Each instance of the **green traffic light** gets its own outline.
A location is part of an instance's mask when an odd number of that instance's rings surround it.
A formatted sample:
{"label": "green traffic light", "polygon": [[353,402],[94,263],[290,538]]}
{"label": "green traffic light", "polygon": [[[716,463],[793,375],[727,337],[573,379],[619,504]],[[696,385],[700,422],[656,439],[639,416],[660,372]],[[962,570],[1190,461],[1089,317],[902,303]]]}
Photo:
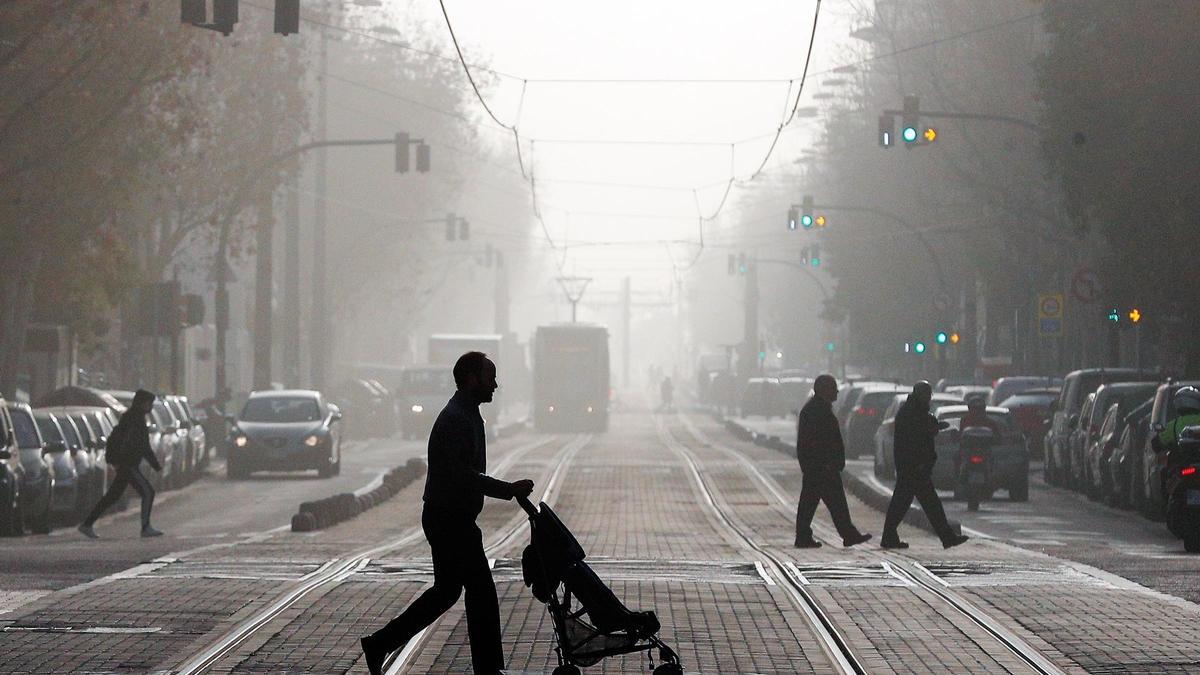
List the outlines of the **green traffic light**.
{"label": "green traffic light", "polygon": [[939,331],[935,336],[936,342],[940,345],[945,345],[948,341],[948,334],[943,331]]}
{"label": "green traffic light", "polygon": [[914,350],[916,354],[921,354],[925,353],[926,349],[926,344],[922,341],[917,341],[914,345]]}
{"label": "green traffic light", "polygon": [[902,139],[906,142],[911,143],[916,141],[918,137],[918,133],[916,127],[904,127],[902,131]]}
{"label": "green traffic light", "polygon": [[827,342],[825,345],[825,350],[829,352],[831,352],[835,351],[835,343],[831,341],[832,342]]}
{"label": "green traffic light", "polygon": [[811,228],[814,224],[813,216],[806,214],[801,217],[801,222],[804,228]]}

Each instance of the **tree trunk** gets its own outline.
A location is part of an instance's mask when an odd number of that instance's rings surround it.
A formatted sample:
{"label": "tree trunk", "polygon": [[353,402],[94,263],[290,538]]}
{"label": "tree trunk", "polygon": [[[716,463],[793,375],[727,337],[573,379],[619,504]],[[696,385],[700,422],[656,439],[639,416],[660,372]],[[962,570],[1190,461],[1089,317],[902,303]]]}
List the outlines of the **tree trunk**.
{"label": "tree trunk", "polygon": [[11,268],[14,273],[10,275],[0,275],[0,393],[10,400],[15,398],[19,372],[23,356],[27,328],[33,309],[34,287],[43,256],[41,252],[34,250],[25,257],[17,260]]}

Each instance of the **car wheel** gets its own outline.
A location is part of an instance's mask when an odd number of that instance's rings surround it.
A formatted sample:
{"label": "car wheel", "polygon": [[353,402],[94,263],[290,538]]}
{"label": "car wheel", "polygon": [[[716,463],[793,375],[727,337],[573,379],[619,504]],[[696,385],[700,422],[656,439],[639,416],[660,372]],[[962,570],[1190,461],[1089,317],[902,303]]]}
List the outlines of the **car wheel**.
{"label": "car wheel", "polygon": [[6,495],[4,499],[4,503],[0,508],[0,536],[18,536],[23,534],[23,525],[21,522],[21,511],[19,501],[19,495]]}

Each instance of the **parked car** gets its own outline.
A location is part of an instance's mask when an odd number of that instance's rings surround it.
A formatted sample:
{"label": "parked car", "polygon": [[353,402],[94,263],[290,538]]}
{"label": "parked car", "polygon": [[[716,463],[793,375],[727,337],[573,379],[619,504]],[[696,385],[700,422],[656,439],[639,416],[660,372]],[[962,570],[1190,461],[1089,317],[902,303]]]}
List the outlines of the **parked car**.
{"label": "parked car", "polygon": [[190,404],[187,396],[175,396],[174,398],[183,415],[182,419],[190,442],[191,461],[191,471],[198,472],[204,469],[208,463],[208,451],[209,445],[206,430]]}
{"label": "parked car", "polygon": [[[892,402],[885,411],[880,426],[875,432],[874,457],[874,472],[877,477],[890,479],[895,477],[894,456],[894,443],[895,417],[900,407],[908,397],[907,393],[896,394]],[[934,416],[941,407],[949,405],[961,405],[965,402],[955,395],[942,393],[934,393],[931,398],[930,411]]]}
{"label": "parked car", "polygon": [[1071,452],[1069,466],[1073,468],[1068,477],[1068,484],[1076,490],[1086,494],[1093,478],[1089,472],[1094,468],[1089,462],[1088,456],[1094,445],[1098,442],[1101,426],[1109,407],[1114,403],[1120,403],[1126,411],[1154,395],[1158,386],[1157,382],[1126,382],[1101,385],[1093,394],[1089,395],[1090,404],[1085,402],[1070,446]]}
{"label": "parked car", "polygon": [[848,420],[860,394],[864,389],[879,386],[896,386],[895,383],[883,381],[865,380],[846,384],[840,388],[838,401],[834,405],[836,417],[844,433]]}
{"label": "parked car", "polygon": [[[78,434],[83,451],[76,454],[76,468],[84,487],[81,494],[82,505],[81,512],[85,516],[87,510],[102,496],[108,485],[104,460],[104,448],[107,438],[100,421],[101,409],[73,406],[54,408],[53,411],[70,420]],[[80,458],[86,458],[86,468],[80,463]]]}
{"label": "parked car", "polygon": [[805,377],[783,377],[778,380],[783,391],[784,407],[789,412],[798,411],[807,401],[812,393],[813,378]]}
{"label": "parked car", "polygon": [[999,407],[1007,408],[1012,412],[1025,437],[1032,456],[1042,456],[1044,438],[1049,426],[1049,419],[1053,402],[1059,397],[1060,388],[1044,388],[1027,390],[1009,397],[1000,403]]}
{"label": "parked car", "polygon": [[[1118,408],[1114,415],[1122,415],[1153,396],[1158,386],[1158,382],[1104,384],[1096,390],[1090,413],[1090,420],[1085,423],[1080,421],[1080,429],[1086,427],[1079,450],[1080,454],[1072,457],[1072,466],[1077,467],[1072,479],[1077,490],[1096,500],[1100,497],[1100,488],[1108,476],[1098,473],[1102,467],[1106,469],[1108,457],[1119,436],[1112,438],[1108,445],[1101,442],[1105,432],[1103,425],[1111,407],[1115,404]],[[1114,416],[1113,428],[1118,422]]]}
{"label": "parked car", "polygon": [[[1011,412],[1004,408],[988,407],[985,412],[1001,431],[1000,439],[991,449],[990,488],[1007,490],[1010,501],[1028,501],[1029,456],[1020,431]],[[957,469],[959,450],[958,438],[962,418],[968,410],[966,404],[940,407],[936,416],[938,420],[948,422],[950,427],[938,434],[935,443],[937,458],[933,472],[934,483],[936,488],[952,490],[958,488]]]}
{"label": "parked car", "polygon": [[899,393],[906,393],[908,387],[892,384],[867,386],[862,388],[847,419],[844,437],[846,455],[849,459],[870,453],[874,442],[875,432],[882,422],[884,413]]}
{"label": "parked car", "polygon": [[1148,373],[1131,368],[1093,368],[1073,371],[1064,378],[1060,396],[1053,406],[1050,427],[1044,440],[1045,472],[1046,482],[1056,486],[1065,482],[1071,474],[1068,441],[1079,420],[1079,414],[1087,395],[1093,392],[1102,384],[1122,382],[1141,381],[1154,378]]}
{"label": "parked car", "polygon": [[1126,414],[1124,418],[1123,430],[1110,458],[1108,466],[1109,472],[1109,492],[1107,500],[1110,505],[1125,508],[1133,508],[1132,497],[1134,483],[1141,479],[1133,469],[1141,465],[1138,459],[1143,445],[1147,440],[1149,431],[1150,417],[1154,401],[1152,397]]}
{"label": "parked car", "polygon": [[320,392],[309,390],[253,391],[233,424],[227,466],[229,478],[242,478],[254,471],[288,471],[316,469],[321,477],[329,477],[340,473],[341,445],[340,421],[343,415],[335,405],[328,403]]}
{"label": "parked car", "polygon": [[51,517],[60,522],[70,522],[78,512],[81,501],[80,492],[81,484],[73,456],[74,449],[68,438],[62,423],[58,416],[43,409],[33,409],[35,423],[47,447],[63,447],[63,452],[53,451],[47,455],[53,463],[54,485],[51,502]]}
{"label": "parked car", "polygon": [[1139,452],[1134,455],[1138,460],[1136,465],[1130,464],[1130,470],[1138,480],[1131,481],[1131,501],[1135,508],[1148,518],[1161,521],[1165,516],[1164,476],[1166,453],[1159,454],[1155,452],[1151,444],[1151,438],[1165,428],[1166,423],[1178,416],[1174,403],[1174,394],[1180,389],[1186,386],[1200,386],[1200,381],[1168,381],[1158,387],[1155,393],[1150,416],[1148,432]]}
{"label": "parked car", "polygon": [[177,426],[176,432],[176,448],[182,455],[182,460],[176,463],[180,468],[180,473],[176,474],[176,486],[180,486],[192,480],[199,470],[200,456],[204,448],[204,430],[192,422],[184,405],[184,398],[176,395],[166,395],[161,398],[170,411]]}
{"label": "parked car", "polygon": [[427,437],[435,418],[450,397],[454,394],[455,386],[451,368],[446,366],[416,366],[403,369],[400,385],[395,394],[395,400],[399,411],[402,436],[406,439]]}
{"label": "parked car", "polygon": [[148,424],[150,443],[162,468],[162,473],[152,473],[151,482],[165,489],[181,484],[183,452],[179,447],[181,441],[178,422],[160,395],[154,400]]}
{"label": "parked car", "polygon": [[944,393],[948,387],[957,386],[971,386],[980,384],[970,377],[947,377],[939,379],[934,385],[933,389],[935,393]]}
{"label": "parked car", "polygon": [[767,377],[757,377],[748,379],[742,393],[740,407],[740,413],[742,417],[748,417],[754,415],[770,418],[787,414],[789,410],[786,406],[783,389],[780,384],[775,378]]}
{"label": "parked car", "polygon": [[23,469],[23,481],[21,488],[20,516],[18,520],[36,534],[48,534],[51,529],[51,512],[55,487],[54,464],[50,456],[64,453],[66,449],[62,442],[52,445],[44,441],[34,419],[32,410],[28,404],[7,402],[7,411],[15,434]]}
{"label": "parked car", "polygon": [[985,385],[952,385],[944,388],[943,392],[957,396],[965,400],[976,398],[980,398],[986,401],[990,396],[992,392],[992,387]]}
{"label": "parked car", "polygon": [[1062,378],[1049,376],[1009,376],[997,379],[993,384],[991,393],[988,398],[987,405],[1005,407],[1003,402],[1014,396],[1030,390],[1039,389],[1051,389],[1060,390],[1062,383]]}
{"label": "parked car", "polygon": [[21,514],[22,495],[21,490],[24,479],[24,469],[18,444],[9,415],[5,399],[0,396],[0,536],[14,536],[22,534],[24,529]]}

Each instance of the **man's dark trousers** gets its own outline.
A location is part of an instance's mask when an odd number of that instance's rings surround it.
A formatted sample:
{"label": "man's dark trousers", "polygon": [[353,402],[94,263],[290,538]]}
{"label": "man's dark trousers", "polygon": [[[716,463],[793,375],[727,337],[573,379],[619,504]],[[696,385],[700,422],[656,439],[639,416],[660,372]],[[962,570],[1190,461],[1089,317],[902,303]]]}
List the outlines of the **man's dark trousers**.
{"label": "man's dark trousers", "polygon": [[373,635],[389,652],[400,648],[421,630],[430,625],[453,606],[465,589],[465,603],[474,672],[493,675],[503,669],[503,655],[497,593],[483,545],[481,532],[472,518],[434,513],[427,507],[422,514],[422,525],[431,548],[434,573],[434,585],[413,602],[404,612]]}
{"label": "man's dark trousers", "polygon": [[887,510],[883,532],[883,541],[898,538],[897,529],[910,507],[914,497],[916,498],[934,530],[944,542],[955,534],[948,523],[942,504],[934,486],[931,475],[911,476],[899,475]]}
{"label": "man's dark trousers", "polygon": [[83,522],[85,526],[92,526],[100,516],[120,498],[127,486],[131,485],[137,491],[141,498],[141,524],[143,529],[149,528],[151,511],[155,495],[155,490],[136,465],[117,465],[114,480],[106,492]]}
{"label": "man's dark trousers", "polygon": [[852,523],[839,470],[829,467],[816,467],[802,468],[802,486],[796,515],[796,541],[812,540],[811,523],[819,503],[824,501],[838,532],[844,539],[857,536],[858,532]]}

